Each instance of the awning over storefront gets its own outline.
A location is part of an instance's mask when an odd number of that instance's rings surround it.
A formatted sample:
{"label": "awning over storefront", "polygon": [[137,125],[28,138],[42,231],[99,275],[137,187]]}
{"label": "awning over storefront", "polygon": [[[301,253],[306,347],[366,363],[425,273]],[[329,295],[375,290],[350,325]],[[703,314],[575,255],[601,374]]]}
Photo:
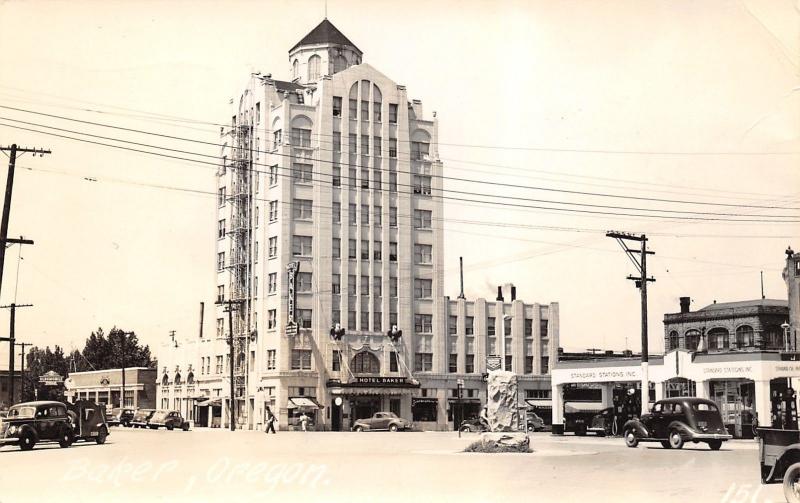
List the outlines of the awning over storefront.
{"label": "awning over storefront", "polygon": [[321,409],[322,407],[317,403],[315,399],[307,397],[293,397],[289,398],[289,402],[286,408],[292,409],[296,408],[303,409]]}
{"label": "awning over storefront", "polygon": [[213,397],[215,398],[210,398],[203,401],[198,402],[197,405],[200,406],[220,406],[222,402],[223,399],[227,400],[227,397]]}
{"label": "awning over storefront", "polygon": [[536,408],[552,408],[552,399],[526,399],[525,402],[528,406]]}
{"label": "awning over storefront", "polygon": [[331,394],[337,396],[363,396],[374,395],[379,396],[394,395],[407,395],[412,393],[415,390],[411,388],[397,388],[353,387],[351,388],[331,388]]}
{"label": "awning over storefront", "polygon": [[606,408],[601,402],[569,402],[564,405],[564,411],[568,413],[570,412],[593,411],[600,411]]}
{"label": "awning over storefront", "polygon": [[454,397],[449,397],[447,401],[456,403],[460,402],[465,404],[472,403],[481,403],[481,400],[478,398],[461,398],[461,399]]}
{"label": "awning over storefront", "polygon": [[412,397],[412,407],[416,405],[427,404],[438,404],[438,399],[434,397]]}

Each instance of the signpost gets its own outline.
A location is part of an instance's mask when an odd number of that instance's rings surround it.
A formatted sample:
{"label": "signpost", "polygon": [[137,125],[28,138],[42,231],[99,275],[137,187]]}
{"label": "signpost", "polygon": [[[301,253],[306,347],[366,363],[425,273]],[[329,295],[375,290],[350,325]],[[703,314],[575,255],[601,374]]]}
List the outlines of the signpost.
{"label": "signpost", "polygon": [[[295,303],[296,305],[296,278],[300,265],[299,260],[288,264],[287,268],[288,276],[288,288],[287,311],[287,320],[288,318],[287,329],[292,324],[296,325],[295,317],[296,311]],[[295,329],[295,333],[291,335],[296,335],[296,327]],[[287,337],[289,334],[287,331]]]}
{"label": "signpost", "polygon": [[64,381],[64,377],[55,372],[51,370],[44,374],[39,377],[39,382],[48,386],[56,386],[60,384]]}
{"label": "signpost", "polygon": [[286,326],[285,329],[285,336],[289,337],[296,336],[298,332],[298,326],[296,322],[294,321],[289,321]]}

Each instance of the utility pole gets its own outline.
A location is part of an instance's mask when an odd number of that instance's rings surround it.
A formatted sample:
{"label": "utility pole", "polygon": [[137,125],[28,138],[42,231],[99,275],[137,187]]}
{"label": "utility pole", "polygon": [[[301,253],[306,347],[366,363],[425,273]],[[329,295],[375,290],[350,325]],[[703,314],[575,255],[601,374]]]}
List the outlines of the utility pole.
{"label": "utility pole", "polygon": [[21,401],[25,401],[25,394],[24,396],[25,388],[25,380],[24,382],[25,376],[25,350],[26,346],[31,346],[32,344],[22,342],[24,343],[16,343],[16,346],[22,346],[22,352],[20,353],[21,367],[21,374],[20,397]]}
{"label": "utility pole", "polygon": [[225,313],[226,311],[229,316],[229,336],[227,340],[229,347],[229,360],[230,396],[229,401],[230,415],[229,422],[231,431],[235,431],[235,407],[234,400],[235,392],[234,369],[235,364],[234,351],[233,325],[232,316],[235,306],[239,306],[245,302],[242,300],[224,300],[222,301],[218,301],[214,304],[221,305],[226,305]]}
{"label": "utility pole", "polygon": [[[654,252],[647,250],[647,239],[645,234],[637,235],[619,232],[609,231],[605,236],[615,238],[640,274],[639,278],[628,275],[627,279],[635,282],[636,287],[640,289],[641,297],[641,328],[642,348],[641,352],[642,364],[642,386],[641,411],[642,415],[649,413],[649,384],[648,367],[649,363],[648,342],[647,295],[647,283],[656,281],[653,277],[647,278],[647,255],[654,255]],[[640,243],[640,250],[627,247],[627,241],[635,241]],[[640,255],[637,260],[636,254]]]}
{"label": "utility pole", "polygon": [[[10,350],[9,355],[9,390],[10,404],[14,405],[14,384],[15,378],[14,374],[15,370],[15,357],[14,353],[15,343],[15,322],[16,308],[23,307],[32,307],[32,304],[26,304],[18,305],[13,303],[9,305],[0,306],[0,308],[7,308],[11,309],[10,316],[10,332],[8,338],[0,338],[0,341],[8,341]],[[4,248],[2,245],[0,248]]]}
{"label": "utility pole", "polygon": [[33,241],[23,240],[8,240],[8,232],[15,167],[16,158],[18,153],[30,153],[42,155],[51,153],[51,151],[38,148],[19,148],[15,143],[8,147],[0,146],[0,151],[5,152],[10,150],[9,163],[2,217],[0,224],[0,288],[1,290],[4,267],[6,243],[15,242],[22,244],[33,244]]}
{"label": "utility pole", "polygon": [[120,407],[123,408],[125,407],[125,399],[126,377],[126,337],[135,333],[133,332],[117,331],[121,337],[121,382],[121,386]]}

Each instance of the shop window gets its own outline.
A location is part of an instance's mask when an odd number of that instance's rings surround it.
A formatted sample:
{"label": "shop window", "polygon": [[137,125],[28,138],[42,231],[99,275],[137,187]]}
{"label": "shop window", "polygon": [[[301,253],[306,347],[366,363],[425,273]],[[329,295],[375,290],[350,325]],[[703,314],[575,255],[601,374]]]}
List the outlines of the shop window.
{"label": "shop window", "polygon": [[364,351],[355,355],[352,361],[352,371],[355,373],[363,373],[376,374],[380,373],[380,363],[377,357],[371,353],[366,351]]}
{"label": "shop window", "polygon": [[436,399],[428,399],[426,400],[414,400],[412,403],[412,413],[414,422],[437,422],[438,402]]}

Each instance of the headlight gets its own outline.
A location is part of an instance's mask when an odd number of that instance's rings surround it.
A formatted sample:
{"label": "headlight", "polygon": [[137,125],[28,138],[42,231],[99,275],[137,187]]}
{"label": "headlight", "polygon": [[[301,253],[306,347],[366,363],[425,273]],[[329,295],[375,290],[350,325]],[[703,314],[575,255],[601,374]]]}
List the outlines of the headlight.
{"label": "headlight", "polygon": [[9,427],[8,431],[10,435],[16,434],[19,428],[16,426],[13,425]]}

